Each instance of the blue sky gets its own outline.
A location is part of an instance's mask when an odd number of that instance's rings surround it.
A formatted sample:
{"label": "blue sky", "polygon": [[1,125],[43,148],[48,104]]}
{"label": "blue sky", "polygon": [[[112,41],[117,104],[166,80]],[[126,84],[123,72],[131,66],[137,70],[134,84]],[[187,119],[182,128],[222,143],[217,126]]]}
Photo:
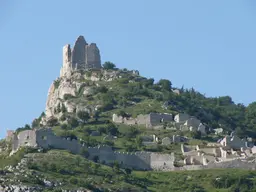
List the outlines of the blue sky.
{"label": "blue sky", "polygon": [[27,123],[31,123],[34,118],[39,116],[45,107],[48,89],[52,81],[59,76],[59,71],[62,64],[62,47],[68,43],[73,44],[78,35],[84,35],[87,41],[96,43],[101,50],[102,61],[113,61],[119,68],[138,69],[143,76],[152,77],[156,80],[163,78],[170,79],[174,86],[180,87],[184,85],[187,89],[192,87],[208,96],[219,96],[230,95],[235,102],[247,104],[256,100],[256,92],[254,79],[256,67],[256,4],[255,0],[213,0],[209,1],[201,0],[192,1],[188,0],[131,0],[127,1],[113,0],[104,1],[96,0],[47,0],[41,1],[25,0],[21,1],[14,0],[10,1],[0,1],[0,52],[1,60],[0,81],[1,85],[0,104],[0,138],[4,136],[6,129],[15,129]]}

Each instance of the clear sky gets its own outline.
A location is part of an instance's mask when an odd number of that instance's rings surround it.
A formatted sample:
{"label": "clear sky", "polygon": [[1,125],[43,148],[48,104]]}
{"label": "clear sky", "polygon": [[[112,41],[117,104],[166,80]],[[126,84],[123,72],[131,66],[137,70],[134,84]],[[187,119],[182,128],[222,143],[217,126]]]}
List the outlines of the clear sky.
{"label": "clear sky", "polygon": [[184,85],[187,89],[192,87],[208,96],[221,96],[230,95],[236,103],[248,104],[256,99],[256,92],[254,79],[256,68],[256,1],[252,0],[158,0],[71,0],[46,0],[42,1],[28,0],[7,0],[0,2],[0,67],[0,82],[1,86],[0,103],[0,138],[4,136],[6,129],[15,129],[27,123],[31,123],[34,118],[39,116],[44,110],[48,89],[53,80],[58,77],[62,62],[62,47],[68,43],[74,44],[75,39],[80,35],[84,35],[87,42],[96,42],[101,52],[102,61],[113,61],[119,68],[138,69],[142,75],[156,79],[165,78],[170,79],[174,86],[180,87]]}

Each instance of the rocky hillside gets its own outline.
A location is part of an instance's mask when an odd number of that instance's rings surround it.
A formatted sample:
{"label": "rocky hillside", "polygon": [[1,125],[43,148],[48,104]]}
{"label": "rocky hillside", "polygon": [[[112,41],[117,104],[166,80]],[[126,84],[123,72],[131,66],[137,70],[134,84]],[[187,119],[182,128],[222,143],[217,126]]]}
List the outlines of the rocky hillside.
{"label": "rocky hillside", "polygon": [[59,124],[70,124],[70,121],[81,121],[81,118],[77,116],[79,112],[84,111],[89,113],[91,121],[95,117],[111,121],[113,113],[126,115],[135,117],[140,114],[148,114],[151,112],[162,112],[176,114],[180,112],[184,112],[196,117],[207,126],[209,132],[216,128],[223,128],[228,133],[235,130],[237,134],[242,137],[248,136],[255,137],[255,124],[251,118],[254,114],[254,103],[246,107],[241,104],[235,104],[229,96],[218,97],[214,98],[208,98],[203,95],[192,88],[191,89],[177,88],[172,85],[171,81],[164,79],[154,83],[154,79],[148,79],[140,76],[138,71],[129,71],[126,69],[103,69],[100,70],[74,71],[69,77],[63,76],[55,80],[50,87],[47,100],[45,114],[40,119],[40,125],[38,120],[34,122],[34,127],[42,125],[53,126]]}
{"label": "rocky hillside", "polygon": [[[102,108],[106,107],[103,103],[107,101],[102,101],[101,98],[96,97],[101,97],[101,93],[106,93],[113,88],[111,82],[116,82],[120,79],[126,76],[132,79],[140,79],[138,72],[134,71],[131,72],[118,70],[93,70],[89,71],[75,71],[70,77],[65,76],[61,77],[54,81],[50,87],[47,100],[44,121],[41,123],[44,124],[50,119],[55,118],[59,121],[66,119],[65,115],[69,116],[79,111],[85,111],[89,113],[94,113]],[[112,108],[115,106],[111,106]]]}
{"label": "rocky hillside", "polygon": [[[121,169],[117,164],[112,167],[105,166],[100,164],[89,161],[79,155],[73,155],[68,152],[59,150],[39,151],[28,148],[23,148],[13,156],[5,159],[0,159],[0,176],[0,191],[7,192],[70,192],[106,192],[110,191],[121,192],[127,192],[131,191],[136,192],[150,191],[154,192],[177,191],[184,191],[188,192],[195,191],[206,192],[225,191],[238,191],[245,192],[254,191],[255,185],[256,171],[233,170],[229,169],[217,170],[186,171],[176,172],[145,172],[133,171],[129,169]],[[3,166],[7,164],[9,166]]]}
{"label": "rocky hillside", "polygon": [[[256,103],[252,103],[247,107],[241,104],[235,104],[230,96],[214,97],[207,97],[192,88],[188,89],[175,87],[169,79],[162,79],[156,82],[151,78],[142,77],[137,70],[119,69],[112,62],[105,62],[101,68],[100,63],[100,56],[98,48],[93,44],[89,46],[81,35],[77,40],[73,49],[69,45],[64,48],[64,62],[60,77],[53,82],[49,89],[45,111],[29,125],[17,129],[15,135],[23,130],[31,129],[35,130],[46,127],[53,130],[56,135],[66,139],[77,140],[89,147],[94,147],[98,145],[106,145],[110,146],[119,153],[124,153],[140,151],[164,153],[168,154],[175,153],[175,166],[182,166],[178,163],[184,160],[180,145],[174,142],[170,142],[166,145],[159,144],[160,139],[167,138],[179,138],[182,142],[192,146],[199,145],[207,146],[207,143],[214,142],[233,131],[240,137],[251,137],[252,142],[255,137],[256,129]],[[85,158],[88,151],[81,151],[81,154],[72,154],[68,151],[50,148],[46,149],[31,148],[24,146],[11,156],[13,141],[9,137],[0,142],[0,191],[59,191],[75,192],[90,191],[222,191],[252,191],[256,188],[255,171],[234,170],[212,170],[168,172],[138,171],[121,167],[118,163],[108,166],[103,163],[98,163],[97,159],[90,161]],[[154,114],[170,114],[169,118],[179,113],[185,113],[198,119],[206,129],[206,134],[202,135],[197,131],[185,131],[178,129],[171,129],[172,124],[159,121],[161,128],[155,129],[142,124],[127,124],[113,122],[113,118],[121,117],[131,121],[140,115]],[[213,133],[215,128],[221,128],[225,131],[217,135]],[[145,145],[153,138],[155,145]]]}

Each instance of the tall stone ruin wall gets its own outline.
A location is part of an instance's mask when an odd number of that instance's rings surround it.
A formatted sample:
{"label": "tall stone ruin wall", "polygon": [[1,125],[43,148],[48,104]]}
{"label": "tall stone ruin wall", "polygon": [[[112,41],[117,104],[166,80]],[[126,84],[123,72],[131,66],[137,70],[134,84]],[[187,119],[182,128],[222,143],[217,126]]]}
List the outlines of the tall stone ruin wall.
{"label": "tall stone ruin wall", "polygon": [[100,52],[96,44],[95,43],[87,44],[83,36],[79,36],[76,41],[72,50],[69,44],[64,46],[63,49],[63,65],[60,74],[61,78],[63,76],[70,76],[72,71],[78,70],[95,69],[100,69],[101,67],[101,61]]}
{"label": "tall stone ruin wall", "polygon": [[35,138],[36,138],[36,131],[32,130],[25,130],[21,132],[17,135],[15,133],[13,136],[12,146],[12,150],[14,151],[18,150],[21,146],[25,146],[36,147],[37,145]]}

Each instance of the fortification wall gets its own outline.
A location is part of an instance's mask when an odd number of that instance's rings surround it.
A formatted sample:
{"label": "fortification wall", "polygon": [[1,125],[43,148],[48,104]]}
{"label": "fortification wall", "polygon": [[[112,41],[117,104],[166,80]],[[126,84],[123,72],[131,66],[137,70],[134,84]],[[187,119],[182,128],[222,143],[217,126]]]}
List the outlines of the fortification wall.
{"label": "fortification wall", "polygon": [[244,160],[238,159],[234,159],[236,160],[226,161],[220,162],[210,163],[203,168],[205,168],[209,169],[220,168],[238,168],[252,170],[256,170],[256,163],[254,162],[242,161]]}
{"label": "fortification wall", "polygon": [[163,154],[155,153],[151,153],[150,156],[151,162],[150,167],[155,170],[159,170],[173,168],[174,166],[174,161],[175,159],[174,154]]}
{"label": "fortification wall", "polygon": [[89,157],[90,160],[95,160],[93,159],[97,156],[100,163],[104,163],[108,164],[113,163],[116,159],[114,152],[111,147],[107,146],[99,146],[97,147],[88,147]]}
{"label": "fortification wall", "polygon": [[21,132],[18,135],[14,137],[13,142],[13,150],[16,151],[19,147],[23,146],[27,146],[36,147],[37,145],[37,144],[35,140],[35,136],[36,138],[35,133],[36,133],[35,130],[25,130]]}
{"label": "fortification wall", "polygon": [[115,152],[110,148],[106,146],[107,147],[89,147],[88,149],[89,155],[90,153],[89,159],[93,160],[96,155],[98,158],[100,163],[112,164],[115,161],[119,163],[121,167],[126,168],[130,168],[140,170],[159,170],[167,168],[173,168],[174,156],[173,154],[161,154],[157,153],[145,152],[144,151],[132,153],[124,152]]}
{"label": "fortification wall", "polygon": [[97,156],[100,163],[113,164],[111,163],[118,162],[122,167],[127,168],[138,169],[147,170],[151,169],[150,166],[150,153],[146,152],[138,152],[134,153],[122,152],[114,152],[111,147],[105,146],[100,146],[98,147],[89,147],[88,149],[89,155],[89,159],[92,160]]}
{"label": "fortification wall", "polygon": [[207,165],[186,165],[182,167],[176,167],[168,169],[168,171],[172,171],[189,170],[194,170],[211,169],[219,169],[236,168],[250,170],[256,170],[256,163],[254,162],[243,161],[239,159],[235,159],[235,160],[220,162],[212,162]]}
{"label": "fortification wall", "polygon": [[115,152],[116,160],[122,167],[127,168],[135,169],[140,170],[150,170],[150,154],[146,152],[137,152],[133,153],[121,152]]}
{"label": "fortification wall", "polygon": [[36,141],[39,147],[46,148],[52,147],[52,148],[68,150],[73,153],[77,153],[76,154],[80,153],[82,146],[79,141],[75,140],[69,140],[65,138],[59,137],[55,135],[54,134],[51,129],[41,129],[36,131]]}
{"label": "fortification wall", "polygon": [[137,124],[140,125],[146,125],[147,128],[150,124],[149,115],[143,115],[141,114],[137,116]]}

